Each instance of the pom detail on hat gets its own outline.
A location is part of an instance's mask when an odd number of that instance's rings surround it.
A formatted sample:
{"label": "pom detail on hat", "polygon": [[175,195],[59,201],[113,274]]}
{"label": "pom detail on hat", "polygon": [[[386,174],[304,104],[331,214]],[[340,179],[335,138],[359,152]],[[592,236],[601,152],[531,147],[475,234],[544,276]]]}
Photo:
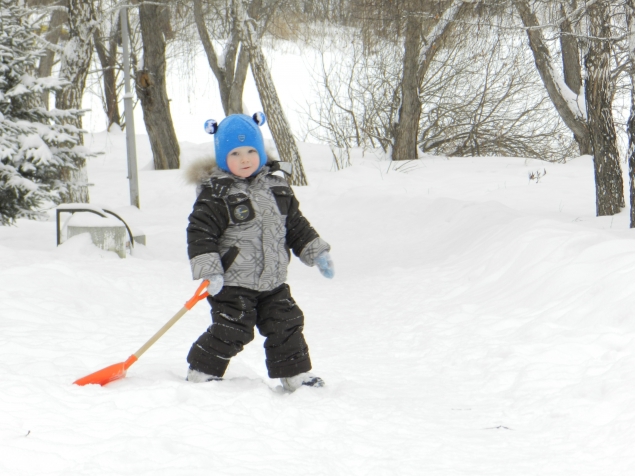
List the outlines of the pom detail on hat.
{"label": "pom detail on hat", "polygon": [[204,127],[205,131],[209,134],[214,134],[217,132],[218,128],[218,123],[213,119],[209,119],[204,123]]}
{"label": "pom detail on hat", "polygon": [[266,122],[266,115],[262,112],[255,112],[252,117],[255,122],[260,126],[263,126]]}

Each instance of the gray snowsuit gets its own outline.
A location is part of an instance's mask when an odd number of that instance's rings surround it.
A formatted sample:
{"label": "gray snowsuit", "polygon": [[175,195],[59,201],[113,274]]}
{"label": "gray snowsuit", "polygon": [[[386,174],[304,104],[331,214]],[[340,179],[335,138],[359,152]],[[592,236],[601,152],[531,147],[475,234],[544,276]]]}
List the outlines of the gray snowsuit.
{"label": "gray snowsuit", "polygon": [[269,162],[255,177],[243,179],[216,168],[200,188],[200,192],[190,216],[187,230],[188,250],[193,278],[200,279],[213,274],[223,274],[224,286],[220,293],[208,299],[212,307],[212,325],[193,345],[187,358],[191,368],[219,377],[223,375],[231,358],[253,339],[254,325],[265,337],[266,364],[271,378],[290,377],[311,369],[308,349],[302,333],[304,318],[301,310],[295,303],[285,282],[291,251],[306,265],[313,266],[315,259],[321,252],[330,250],[330,246],[319,236],[299,210],[299,203],[285,179],[272,174],[280,168],[277,162]]}

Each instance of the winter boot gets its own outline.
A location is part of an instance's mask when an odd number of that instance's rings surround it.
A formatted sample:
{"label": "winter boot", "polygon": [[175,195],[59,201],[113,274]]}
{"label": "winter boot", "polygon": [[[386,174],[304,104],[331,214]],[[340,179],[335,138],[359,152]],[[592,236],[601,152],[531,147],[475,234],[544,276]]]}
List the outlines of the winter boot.
{"label": "winter boot", "polygon": [[189,367],[187,375],[186,380],[195,383],[201,383],[211,381],[219,381],[223,378],[204,373],[190,368]]}
{"label": "winter boot", "polygon": [[282,378],[280,379],[284,390],[289,392],[293,392],[302,386],[317,387],[323,387],[325,384],[321,378],[316,376],[309,372],[304,372],[292,377]]}

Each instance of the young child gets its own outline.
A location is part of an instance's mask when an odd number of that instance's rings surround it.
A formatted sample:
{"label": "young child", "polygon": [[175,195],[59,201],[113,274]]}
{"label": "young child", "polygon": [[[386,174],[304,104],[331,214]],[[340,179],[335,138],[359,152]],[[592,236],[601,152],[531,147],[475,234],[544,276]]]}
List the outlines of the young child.
{"label": "young child", "polygon": [[215,137],[216,167],[210,167],[209,173],[193,172],[202,179],[187,230],[188,250],[193,278],[208,280],[209,301],[212,308],[212,325],[193,344],[187,358],[189,365],[187,381],[202,382],[221,379],[232,357],[254,338],[254,325],[265,338],[264,345],[269,378],[280,378],[285,391],[294,391],[302,386],[322,387],[324,383],[322,379],[312,374],[308,348],[303,335],[304,316],[292,297],[286,279],[291,250],[305,265],[316,266],[325,277],[332,278],[335,272],[329,253],[330,247],[316,232],[300,212],[298,201],[284,178],[273,174],[280,169],[280,162],[267,162],[262,135],[259,128],[266,120],[263,113],[257,113],[252,117],[240,114],[230,115],[219,124],[209,120],[204,128]]}

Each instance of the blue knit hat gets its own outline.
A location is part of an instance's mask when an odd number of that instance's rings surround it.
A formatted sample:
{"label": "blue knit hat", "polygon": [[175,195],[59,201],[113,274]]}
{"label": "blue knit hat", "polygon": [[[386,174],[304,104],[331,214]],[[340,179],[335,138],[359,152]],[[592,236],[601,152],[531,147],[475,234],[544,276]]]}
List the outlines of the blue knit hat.
{"label": "blue knit hat", "polygon": [[262,126],[266,121],[266,116],[261,112],[257,112],[252,117],[242,114],[234,114],[227,117],[218,124],[212,119],[205,122],[205,130],[210,134],[215,134],[215,144],[216,162],[219,168],[230,173],[227,163],[227,156],[233,149],[243,146],[251,146],[259,153],[260,163],[257,172],[266,164],[267,160],[262,134],[258,126]]}

